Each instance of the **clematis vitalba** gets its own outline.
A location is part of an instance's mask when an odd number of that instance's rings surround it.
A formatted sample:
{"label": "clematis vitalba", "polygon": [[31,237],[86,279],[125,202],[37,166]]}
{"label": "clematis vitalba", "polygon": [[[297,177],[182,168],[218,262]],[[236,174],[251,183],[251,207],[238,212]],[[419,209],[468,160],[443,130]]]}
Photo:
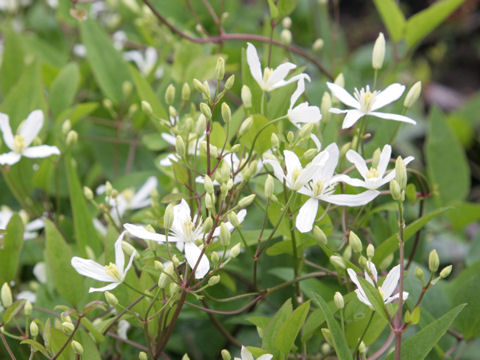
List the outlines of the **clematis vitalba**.
{"label": "clematis vitalba", "polygon": [[[255,360],[255,359],[250,351],[244,346],[242,346],[241,351],[241,359],[237,357],[234,358],[234,360]],[[263,354],[265,355],[261,355],[257,360],[271,360],[273,357],[273,355],[269,354]]]}

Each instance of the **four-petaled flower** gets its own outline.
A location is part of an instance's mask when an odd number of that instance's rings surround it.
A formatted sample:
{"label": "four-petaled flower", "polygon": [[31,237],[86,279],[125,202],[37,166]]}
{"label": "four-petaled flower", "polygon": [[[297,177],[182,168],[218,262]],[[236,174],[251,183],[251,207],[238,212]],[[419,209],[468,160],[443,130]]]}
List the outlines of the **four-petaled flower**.
{"label": "four-petaled flower", "polygon": [[[244,346],[242,346],[241,351],[241,359],[237,357],[234,358],[234,360],[255,360],[255,359],[250,351]],[[273,357],[273,355],[269,354],[263,354],[265,355],[261,355],[257,360],[271,360]]]}
{"label": "four-petaled flower", "polygon": [[[353,150],[349,150],[346,155],[346,157],[356,168],[364,180],[358,179],[343,175],[339,175],[339,180],[356,187],[363,187],[372,190],[377,189],[395,178],[396,172],[394,169],[387,173],[386,171],[391,157],[392,148],[388,144],[383,147],[378,164],[377,166],[373,166],[369,169],[366,162],[360,154]],[[412,155],[403,160],[405,165],[409,164],[414,158]]]}
{"label": "four-petaled flower", "polygon": [[346,113],[342,126],[343,129],[349,128],[355,124],[362,116],[369,115],[381,118],[404,122],[416,125],[416,122],[407,116],[396,114],[378,112],[374,111],[383,107],[397,100],[404,92],[406,86],[396,83],[392,84],[382,91],[370,91],[369,85],[359,90],[355,88],[354,97],[349,94],[345,89],[338,85],[333,83],[327,82],[328,87],[334,96],[340,100],[344,104],[353,108],[348,110],[343,110],[331,107],[330,112],[338,114],[342,113]]}
{"label": "four-petaled flower", "polygon": [[124,281],[127,273],[131,266],[136,253],[136,251],[133,252],[129,260],[128,264],[125,269],[125,256],[122,249],[122,241],[126,232],[125,231],[120,234],[114,245],[115,251],[115,263],[110,262],[107,266],[103,266],[93,260],[76,257],[71,258],[71,264],[78,273],[96,280],[107,282],[111,283],[101,288],[90,288],[88,292],[101,292],[114,289]]}
{"label": "four-petaled flower", "polygon": [[270,68],[266,67],[263,73],[261,67],[260,60],[255,46],[248,42],[246,54],[247,60],[252,76],[263,91],[268,92],[296,81],[302,78],[310,79],[308,75],[303,73],[293,76],[286,81],[285,78],[291,70],[296,68],[295,64],[288,62],[281,64],[274,70]]}
{"label": "four-petaled flower", "polygon": [[[385,304],[388,304],[400,297],[398,293],[392,296],[392,295],[397,287],[400,277],[400,264],[393,267],[387,275],[382,285],[378,287],[378,274],[375,266],[371,261],[367,261],[365,273],[365,279],[373,286],[377,288]],[[357,288],[355,291],[359,300],[366,305],[373,309],[373,307],[359,281],[356,272],[352,269],[348,267],[347,272],[350,278]],[[408,299],[408,292],[403,292],[403,300]]]}
{"label": "four-petaled flower", "polygon": [[8,148],[13,151],[0,155],[0,165],[12,165],[18,162],[22,156],[30,158],[42,158],[54,155],[59,155],[60,153],[59,149],[55,146],[42,145],[38,146],[30,146],[42,128],[44,119],[43,112],[40,110],[35,110],[29,114],[26,120],[19,126],[17,135],[14,136],[11,129],[8,115],[0,113],[0,128],[3,134],[4,141]]}

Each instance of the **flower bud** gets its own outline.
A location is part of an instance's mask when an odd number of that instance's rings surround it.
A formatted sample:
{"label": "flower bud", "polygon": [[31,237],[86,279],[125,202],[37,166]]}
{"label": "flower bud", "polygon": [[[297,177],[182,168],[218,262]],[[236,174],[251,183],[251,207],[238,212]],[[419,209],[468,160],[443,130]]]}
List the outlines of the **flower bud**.
{"label": "flower bud", "polygon": [[122,249],[127,256],[130,257],[131,257],[133,254],[135,259],[138,259],[139,256],[135,248],[129,243],[125,241],[122,241],[121,245],[122,247]]}
{"label": "flower bud", "polygon": [[225,247],[226,247],[230,244],[231,236],[230,230],[228,228],[226,224],[222,222],[220,226],[220,238],[219,236],[220,244]]}
{"label": "flower bud", "polygon": [[341,293],[337,291],[334,296],[334,302],[337,309],[343,309],[344,307],[344,299]]}
{"label": "flower bud", "polygon": [[200,114],[199,118],[198,118],[196,123],[195,132],[197,135],[202,136],[204,133],[205,132],[207,119],[206,118],[203,114]]}
{"label": "flower bud", "polygon": [[34,338],[39,335],[39,330],[38,326],[35,321],[32,321],[30,324],[29,328],[30,332],[30,335]]}
{"label": "flower bud", "polygon": [[313,129],[314,125],[313,123],[305,123],[300,129],[297,134],[297,137],[299,140],[300,141],[305,138],[309,138]]}
{"label": "flower bud", "polygon": [[327,238],[324,232],[321,228],[316,225],[315,225],[313,229],[313,235],[315,239],[316,240],[321,243],[326,245],[327,243]]}
{"label": "flower bud", "polygon": [[394,179],[390,181],[389,187],[391,194],[393,200],[398,201],[403,201],[403,193],[398,183],[395,179]]}
{"label": "flower bud", "polygon": [[360,354],[365,354],[367,350],[366,345],[364,341],[361,341],[359,345],[358,350]]}
{"label": "flower bud", "polygon": [[214,211],[215,202],[214,199],[214,195],[209,193],[208,192],[205,196],[205,205],[208,210],[213,211]]}
{"label": "flower bud", "polygon": [[75,329],[75,326],[70,322],[63,322],[62,325],[62,331],[67,335],[68,335],[72,334]]}
{"label": "flower bud", "polygon": [[154,267],[156,271],[162,272],[164,271],[164,267],[162,263],[160,261],[156,260],[154,262]]}
{"label": "flower bud", "polygon": [[233,86],[235,82],[235,75],[233,74],[229,76],[225,82],[224,87],[225,89],[230,90]]}
{"label": "flower bud", "polygon": [[371,259],[374,257],[375,249],[373,245],[371,244],[370,243],[367,247],[366,252],[368,258]]}
{"label": "flower bud", "polygon": [[210,89],[208,85],[208,83],[203,83],[197,79],[193,79],[193,84],[196,90],[200,92],[204,97],[208,99],[210,96]]}
{"label": "flower bud", "polygon": [[216,252],[212,252],[210,256],[210,259],[213,264],[213,266],[216,266],[216,263],[217,265],[220,259],[219,254]]}
{"label": "flower bud", "polygon": [[222,360],[231,360],[231,356],[229,352],[227,351],[229,350],[223,349],[222,348],[221,353]]}
{"label": "flower bud", "polygon": [[405,108],[410,108],[417,100],[420,96],[422,88],[422,86],[421,81],[417,81],[409,90],[406,96],[403,104]]}
{"label": "flower bud", "polygon": [[378,269],[384,270],[388,269],[393,261],[394,257],[393,254],[390,254],[384,258],[380,263],[378,267],[380,268]]}
{"label": "flower bud", "polygon": [[241,208],[248,207],[254,200],[256,195],[254,194],[252,194],[242,198],[238,203],[238,206]]}
{"label": "flower bud", "polygon": [[223,80],[225,73],[225,61],[223,57],[218,57],[215,70],[216,78],[219,81]]}
{"label": "flower bud", "polygon": [[252,107],[252,95],[250,90],[248,86],[247,85],[243,85],[241,89],[241,98],[245,108],[247,108],[247,109]]}
{"label": "flower bud", "polygon": [[327,123],[331,116],[330,109],[332,106],[332,100],[330,94],[330,93],[325,91],[322,97],[321,105],[320,110],[321,108],[322,121]]}
{"label": "flower bud", "polygon": [[203,224],[203,232],[206,233],[210,232],[213,226],[213,219],[211,217],[207,217],[209,218],[206,218]]}
{"label": "flower bud", "polygon": [[175,94],[176,90],[174,85],[172,84],[170,84],[167,88],[165,94],[165,101],[167,105],[172,105],[174,102],[175,98]]}
{"label": "flower bud", "polygon": [[367,265],[368,260],[362,255],[358,258],[358,261],[359,265],[363,268],[365,268]]}
{"label": "flower bud", "polygon": [[229,123],[231,119],[231,110],[227,103],[223,102],[221,108],[222,119],[223,119],[225,123]]}
{"label": "flower bud", "polygon": [[200,106],[200,110],[202,113],[206,118],[206,119],[210,119],[212,118],[212,114],[211,109],[209,105],[205,103],[201,103]]}
{"label": "flower bud", "polygon": [[335,84],[343,88],[345,87],[345,82],[344,78],[343,73],[338,74],[334,81]]}
{"label": "flower bud", "polygon": [[177,154],[181,156],[181,157],[185,156],[185,144],[183,138],[179,135],[177,135],[176,140],[175,147]]}
{"label": "flower bud", "polygon": [[170,229],[172,227],[174,219],[174,207],[173,203],[170,203],[167,207],[164,214],[164,226],[166,229]]}
{"label": "flower bud", "polygon": [[265,196],[267,199],[271,199],[273,195],[274,191],[274,180],[272,176],[271,175],[267,175],[267,177],[265,181],[265,185],[264,190]]}
{"label": "flower bud", "polygon": [[311,148],[304,152],[303,157],[306,161],[310,161],[318,154],[318,150],[315,148]]}
{"label": "flower bud", "polygon": [[361,253],[363,247],[360,238],[352,231],[350,231],[349,236],[349,243],[353,251],[354,251],[357,253]]}
{"label": "flower bud", "polygon": [[253,124],[253,118],[251,117],[249,117],[243,121],[239,129],[238,135],[240,137],[244,135],[249,131]]}
{"label": "flower bud", "polygon": [[142,110],[146,115],[151,116],[153,114],[153,110],[150,103],[144,100],[142,101],[141,102],[141,106]]}
{"label": "flower bud", "polygon": [[7,308],[11,306],[12,304],[12,293],[10,287],[6,281],[2,286],[0,294],[1,300],[4,308]]}
{"label": "flower bud", "polygon": [[67,135],[66,140],[66,144],[69,146],[74,146],[78,141],[78,133],[74,130],[70,130]]}
{"label": "flower bud", "polygon": [[338,268],[345,269],[346,267],[345,263],[342,257],[335,255],[331,255],[329,259],[332,264],[333,265]]}
{"label": "flower bud", "polygon": [[271,143],[273,148],[278,148],[280,145],[280,141],[278,137],[275,133],[272,133],[271,138]]}
{"label": "flower bud", "polygon": [[230,211],[227,216],[228,220],[235,228],[239,227],[241,223],[240,222],[237,215],[234,211]]}
{"label": "flower bud", "polygon": [[288,131],[287,136],[287,140],[289,143],[293,143],[293,142],[295,139],[295,135],[292,131]]}
{"label": "flower bud", "polygon": [[187,355],[189,354],[184,354],[182,358],[182,360],[190,360],[189,356]]}
{"label": "flower bud", "polygon": [[291,31],[287,29],[283,29],[280,34],[280,38],[282,43],[286,45],[290,45],[292,41],[292,35]]}
{"label": "flower bud", "polygon": [[282,21],[282,26],[287,29],[291,28],[292,22],[291,18],[287,16],[288,17],[285,17]]}
{"label": "flower bud", "polygon": [[331,333],[329,329],[327,328],[321,328],[321,332],[325,340],[328,344],[334,344],[333,338]]}
{"label": "flower bud", "polygon": [[213,183],[211,179],[208,175],[205,175],[204,178],[204,188],[206,192],[210,194],[214,193],[214,187]]}
{"label": "flower bud", "polygon": [[380,148],[377,148],[374,152],[372,157],[372,161],[371,166],[373,168],[378,168],[378,163],[379,165],[381,155],[381,151]]}
{"label": "flower bud", "polygon": [[384,60],[385,54],[385,39],[383,33],[380,32],[375,42],[372,55],[372,65],[373,69],[378,70],[382,68]]}
{"label": "flower bud", "polygon": [[350,245],[346,245],[348,246],[345,246],[344,253],[343,251],[342,257],[347,260],[350,260],[352,256],[352,249]]}
{"label": "flower bud", "polygon": [[33,307],[30,301],[27,300],[25,303],[23,311],[24,311],[25,316],[30,316],[33,310]]}
{"label": "flower bud", "polygon": [[324,354],[329,354],[331,351],[331,346],[327,343],[323,343],[321,347],[321,352]]}
{"label": "flower bud", "polygon": [[440,272],[439,276],[443,279],[447,278],[451,273],[452,271],[452,265],[447,265],[449,266],[444,267]]}
{"label": "flower bud", "polygon": [[208,286],[213,286],[219,283],[221,279],[220,276],[221,275],[213,275],[215,276],[211,276],[208,281]]}
{"label": "flower bud", "polygon": [[312,49],[314,52],[318,52],[321,51],[324,46],[324,40],[320,38],[317,38],[312,45]]}
{"label": "flower bud", "polygon": [[236,258],[240,253],[241,249],[241,245],[242,244],[238,243],[236,245],[231,248],[229,255],[230,258]]}
{"label": "flower bud", "polygon": [[83,187],[83,192],[86,199],[90,201],[92,201],[94,197],[93,191],[88,187],[86,186]]}
{"label": "flower bud", "polygon": [[437,252],[435,249],[430,252],[428,262],[429,266],[429,270],[433,273],[436,273],[437,269],[438,271],[440,260],[439,262],[439,257]]}
{"label": "flower bud", "polygon": [[62,132],[65,136],[71,129],[71,123],[70,119],[66,119],[62,125]]}
{"label": "flower bud", "polygon": [[148,360],[148,356],[146,352],[141,351],[140,353],[139,351],[139,354],[138,359],[141,360]]}
{"label": "flower bud", "polygon": [[74,353],[78,355],[82,355],[84,351],[83,347],[78,341],[74,340],[72,340],[71,343],[71,348],[73,349]]}
{"label": "flower bud", "polygon": [[115,295],[108,291],[105,291],[104,295],[107,303],[111,306],[113,307],[117,305],[119,303],[118,299]]}
{"label": "flower bud", "polygon": [[399,155],[396,160],[395,166],[396,174],[396,181],[397,181],[399,185],[401,190],[405,190],[406,189],[407,181],[407,174],[406,167],[402,158]]}
{"label": "flower bud", "polygon": [[189,84],[186,82],[185,82],[182,87],[181,93],[181,97],[184,102],[188,101],[190,98],[191,94],[191,90]]}

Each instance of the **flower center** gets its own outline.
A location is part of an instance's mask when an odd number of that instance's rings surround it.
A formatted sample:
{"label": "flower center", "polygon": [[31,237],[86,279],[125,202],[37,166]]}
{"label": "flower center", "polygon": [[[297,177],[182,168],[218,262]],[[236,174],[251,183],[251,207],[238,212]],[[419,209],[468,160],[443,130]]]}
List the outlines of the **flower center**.
{"label": "flower center", "polygon": [[302,169],[298,168],[297,168],[293,171],[292,176],[292,183],[295,183],[300,175],[302,171]]}
{"label": "flower center", "polygon": [[192,221],[190,220],[188,220],[184,222],[182,230],[183,230],[184,238],[188,241],[193,241],[193,235],[195,228],[195,227]]}
{"label": "flower center", "polygon": [[385,294],[381,288],[379,287],[377,288],[383,300],[385,298]]}
{"label": "flower center", "polygon": [[273,69],[272,69],[268,67],[267,66],[264,70],[264,74],[263,79],[264,83],[267,83],[269,79],[273,72]]}
{"label": "flower center", "polygon": [[359,91],[355,88],[354,94],[355,98],[359,101],[361,108],[360,110],[364,113],[368,113],[378,92],[376,91],[371,92],[369,87],[368,85],[364,88],[363,88]]}
{"label": "flower center", "polygon": [[324,189],[324,184],[323,182],[319,180],[313,186],[313,191],[316,196],[317,196],[321,195]]}
{"label": "flower center", "polygon": [[369,169],[366,175],[366,176],[368,179],[377,178],[379,177],[379,173],[377,169],[372,167],[372,168]]}
{"label": "flower center", "polygon": [[107,274],[109,275],[117,281],[119,282],[123,279],[121,279],[121,275],[117,267],[114,263],[110,262],[109,265],[104,266],[104,268]]}
{"label": "flower center", "polygon": [[134,189],[130,188],[126,189],[121,193],[124,198],[127,202],[130,202],[134,196],[135,194]]}
{"label": "flower center", "polygon": [[20,135],[16,135],[14,139],[14,145],[13,143],[14,151],[16,152],[20,154],[21,154],[26,147],[25,141],[24,137]]}

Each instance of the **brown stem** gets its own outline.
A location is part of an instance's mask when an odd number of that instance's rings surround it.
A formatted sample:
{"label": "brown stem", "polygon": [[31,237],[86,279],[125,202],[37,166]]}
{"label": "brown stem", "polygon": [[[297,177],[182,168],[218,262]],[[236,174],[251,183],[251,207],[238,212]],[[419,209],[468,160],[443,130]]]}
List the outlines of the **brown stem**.
{"label": "brown stem", "polygon": [[0,337],[9,355],[12,360],[16,360],[16,358],[8,344],[8,343],[3,333],[0,330]]}
{"label": "brown stem", "polygon": [[70,343],[78,329],[80,325],[82,317],[85,315],[81,314],[80,314],[75,325],[75,327],[74,329],[63,345],[59,350],[50,360],[54,360],[58,358],[65,349],[69,343]]}

